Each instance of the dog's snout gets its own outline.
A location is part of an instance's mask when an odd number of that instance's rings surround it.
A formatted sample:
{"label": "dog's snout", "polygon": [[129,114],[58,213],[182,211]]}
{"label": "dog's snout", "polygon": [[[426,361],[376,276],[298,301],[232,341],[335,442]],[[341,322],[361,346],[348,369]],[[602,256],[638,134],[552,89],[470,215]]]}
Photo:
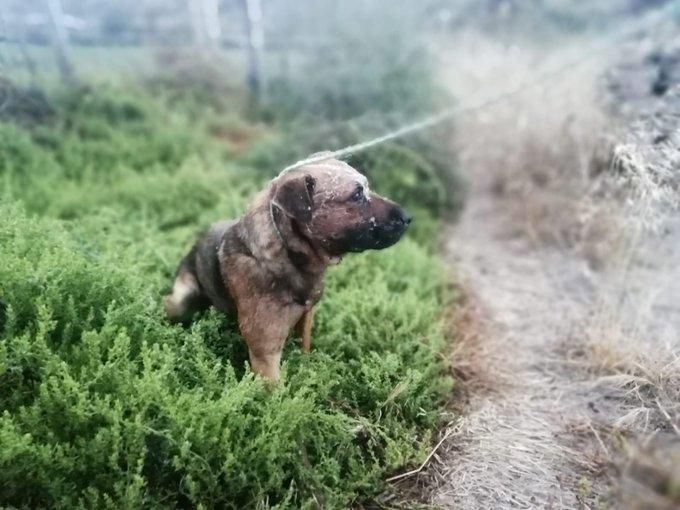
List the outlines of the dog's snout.
{"label": "dog's snout", "polygon": [[411,223],[412,219],[411,215],[404,209],[400,207],[395,207],[392,212],[391,216],[392,221],[398,222],[403,224],[403,225],[407,226]]}

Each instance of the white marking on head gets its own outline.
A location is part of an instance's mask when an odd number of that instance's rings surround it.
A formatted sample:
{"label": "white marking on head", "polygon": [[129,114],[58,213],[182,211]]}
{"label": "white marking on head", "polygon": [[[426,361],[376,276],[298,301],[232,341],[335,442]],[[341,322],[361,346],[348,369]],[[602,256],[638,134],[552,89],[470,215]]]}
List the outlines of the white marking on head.
{"label": "white marking on head", "polygon": [[361,175],[359,176],[362,177],[358,180],[358,184],[359,184],[363,187],[364,193],[365,196],[367,201],[370,201],[370,190],[367,178],[365,176]]}
{"label": "white marking on head", "polygon": [[337,160],[329,160],[326,162],[314,163],[309,165],[309,169],[321,170],[324,172],[331,186],[323,191],[322,194],[326,199],[335,199],[339,190],[343,188],[339,185],[343,182],[353,182],[362,186],[367,200],[370,200],[370,190],[367,178],[351,166],[343,161]]}

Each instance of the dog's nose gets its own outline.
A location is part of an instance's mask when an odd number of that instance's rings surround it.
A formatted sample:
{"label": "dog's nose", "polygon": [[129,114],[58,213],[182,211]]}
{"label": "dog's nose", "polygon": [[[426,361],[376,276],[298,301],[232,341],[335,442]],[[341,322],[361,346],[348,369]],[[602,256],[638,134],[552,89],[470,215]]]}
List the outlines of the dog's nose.
{"label": "dog's nose", "polygon": [[394,211],[393,216],[394,220],[402,223],[407,226],[412,222],[412,218],[407,212],[407,211],[400,207],[396,207]]}

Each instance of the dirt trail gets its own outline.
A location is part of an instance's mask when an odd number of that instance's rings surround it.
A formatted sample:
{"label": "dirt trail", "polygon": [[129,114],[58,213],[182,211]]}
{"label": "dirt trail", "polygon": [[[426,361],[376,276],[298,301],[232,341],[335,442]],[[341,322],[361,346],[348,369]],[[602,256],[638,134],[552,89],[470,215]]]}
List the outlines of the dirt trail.
{"label": "dirt trail", "polygon": [[586,265],[580,260],[552,250],[533,248],[526,239],[508,237],[509,227],[502,209],[484,184],[477,184],[471,192],[465,213],[452,233],[447,251],[481,308],[483,334],[474,356],[479,379],[490,382],[472,391],[466,416],[447,456],[452,463],[433,499],[434,504],[448,508],[484,509],[495,508],[576,508],[587,490],[579,487],[583,466],[573,465],[574,459],[591,457],[593,452],[579,452],[569,431],[578,428],[595,409],[561,361],[563,341],[587,311],[588,291],[592,287]]}
{"label": "dirt trail", "polygon": [[[674,508],[674,503],[662,498],[651,504],[658,497],[645,486],[663,482],[668,475],[655,473],[653,466],[661,459],[651,460],[651,474],[646,466],[638,473],[634,463],[624,483],[609,478],[614,457],[607,430],[622,429],[642,438],[654,437],[667,459],[680,450],[680,436],[672,429],[680,424],[676,404],[674,417],[667,421],[659,416],[654,400],[638,403],[633,395],[639,390],[634,384],[602,383],[597,374],[584,370],[583,335],[606,285],[611,284],[606,275],[591,270],[586,260],[569,251],[534,245],[524,237],[512,236],[505,205],[482,183],[474,186],[461,221],[451,231],[446,252],[475,303],[481,330],[472,351],[473,373],[461,424],[447,444],[430,499],[436,507],[474,509]],[[641,315],[649,314],[645,349],[654,352],[664,342],[680,343],[680,311],[674,303],[680,291],[680,268],[664,263],[680,256],[680,216],[669,217],[662,239],[652,239],[653,251],[627,272],[627,291],[621,294],[620,313],[641,321]],[[672,407],[680,389],[672,382],[674,390],[666,395]],[[649,302],[644,294],[651,291],[656,296]]]}
{"label": "dirt trail", "polygon": [[[427,490],[430,502],[440,508],[488,509],[525,508],[547,509],[606,508],[674,508],[674,502],[659,496],[657,505],[649,506],[659,487],[673,485],[679,464],[655,474],[654,460],[636,481],[635,460],[617,473],[618,482],[608,477],[621,464],[607,434],[621,430],[644,443],[651,437],[661,445],[656,450],[680,452],[680,356],[680,311],[676,303],[680,290],[680,212],[664,212],[658,230],[636,237],[634,257],[618,270],[616,260],[608,260],[606,269],[593,270],[582,252],[532,240],[532,236],[518,230],[512,211],[521,208],[522,194],[500,194],[493,177],[498,169],[492,164],[480,173],[467,176],[471,186],[464,213],[449,235],[446,253],[472,298],[480,331],[471,350],[463,355],[473,361],[461,421],[429,470],[435,481]],[[615,80],[622,97],[615,98],[634,119],[645,113],[655,122],[632,123],[635,142],[645,169],[668,166],[672,180],[679,175],[678,160],[667,157],[678,144],[666,142],[679,127],[680,88],[663,103],[653,97],[634,101],[623,94],[633,86],[645,86],[651,58],[628,56],[630,63]],[[588,328],[594,324],[613,328],[596,332],[603,359],[592,358]],[[627,212],[622,207],[620,221],[627,227],[634,216],[651,208],[641,202]],[[628,368],[626,348],[641,353]],[[602,323],[602,311],[612,311],[612,323]],[[619,479],[627,476],[633,479],[632,492]],[[519,109],[517,125],[511,122],[508,137],[522,123]],[[603,368],[610,360],[618,366],[607,372]],[[652,488],[652,493],[641,494],[644,484]],[[475,150],[489,150],[481,144]]]}

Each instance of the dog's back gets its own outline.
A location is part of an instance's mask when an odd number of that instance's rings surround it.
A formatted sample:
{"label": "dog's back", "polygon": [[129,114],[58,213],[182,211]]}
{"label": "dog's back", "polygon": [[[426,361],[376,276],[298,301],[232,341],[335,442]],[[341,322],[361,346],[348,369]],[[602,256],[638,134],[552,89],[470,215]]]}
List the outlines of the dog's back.
{"label": "dog's back", "polygon": [[166,298],[165,305],[166,311],[171,318],[181,321],[188,321],[193,314],[207,307],[211,304],[225,313],[235,313],[235,305],[225,286],[221,273],[218,253],[224,237],[237,225],[237,220],[228,220],[215,223],[199,239],[188,254],[184,258],[178,268],[172,294]]}
{"label": "dog's back", "polygon": [[226,313],[235,313],[235,304],[228,291],[222,275],[218,256],[221,245],[225,236],[234,237],[229,235],[237,223],[236,219],[214,223],[197,243],[194,270],[203,293],[215,307]]}

